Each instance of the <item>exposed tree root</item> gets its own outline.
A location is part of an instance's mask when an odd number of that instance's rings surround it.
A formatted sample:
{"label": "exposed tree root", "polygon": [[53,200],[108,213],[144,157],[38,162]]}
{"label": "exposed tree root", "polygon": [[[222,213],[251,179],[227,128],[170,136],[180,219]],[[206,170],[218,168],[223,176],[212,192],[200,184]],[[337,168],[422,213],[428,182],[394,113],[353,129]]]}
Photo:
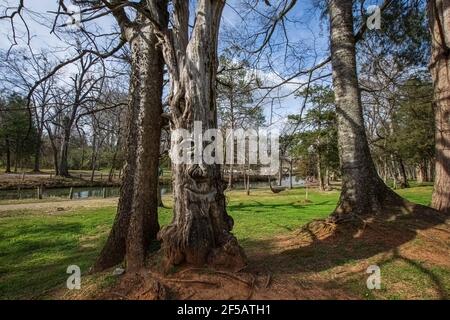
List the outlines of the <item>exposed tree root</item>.
{"label": "exposed tree root", "polygon": [[183,279],[169,278],[165,278],[163,279],[164,281],[173,282],[186,283],[191,284],[195,283],[207,285],[218,287],[221,287],[217,283],[205,281],[188,279]]}
{"label": "exposed tree root", "polygon": [[179,275],[188,273],[189,272],[194,272],[205,273],[211,275],[219,275],[224,276],[242,283],[250,287],[254,285],[255,280],[252,274],[252,281],[248,281],[236,275],[237,271],[236,273],[227,272],[227,271],[208,269],[202,268],[189,268],[184,270],[183,270],[178,273]]}
{"label": "exposed tree root", "polygon": [[117,292],[111,292],[112,295],[117,296],[122,299],[127,300],[128,300],[130,299],[126,296]]}
{"label": "exposed tree root", "polygon": [[265,289],[269,288],[270,285],[272,280],[272,274],[269,273],[267,276],[267,278],[264,285],[264,288],[267,288]]}
{"label": "exposed tree root", "polygon": [[[297,233],[297,240],[308,242],[320,240],[326,238],[339,232],[345,234],[347,228],[358,230],[362,232],[367,228],[369,228],[383,237],[389,236],[389,231],[394,229],[398,231],[404,230],[423,235],[419,229],[423,227],[424,223],[428,225],[427,229],[431,229],[442,230],[444,233],[449,231],[433,226],[433,224],[447,224],[446,220],[448,217],[444,214],[431,208],[417,204],[401,199],[401,204],[397,203],[394,207],[373,214],[361,216],[356,214],[350,213],[336,215],[335,213],[328,218],[323,220],[315,220],[302,227]],[[429,237],[429,240],[434,240]]]}

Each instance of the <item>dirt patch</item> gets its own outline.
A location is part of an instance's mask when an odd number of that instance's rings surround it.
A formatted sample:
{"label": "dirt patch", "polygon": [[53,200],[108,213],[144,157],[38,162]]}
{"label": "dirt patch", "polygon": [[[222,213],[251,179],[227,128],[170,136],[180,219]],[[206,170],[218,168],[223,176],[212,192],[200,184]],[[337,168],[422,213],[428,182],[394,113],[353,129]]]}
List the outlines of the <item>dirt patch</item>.
{"label": "dirt patch", "polygon": [[311,284],[300,286],[296,283],[288,283],[280,279],[273,278],[273,274],[267,274],[247,272],[232,273],[208,270],[184,270],[168,276],[146,268],[139,273],[125,275],[116,286],[96,295],[96,299],[110,299],[151,300],[166,299],[189,300],[261,300],[284,299],[288,300],[305,299],[333,299],[337,297],[343,299],[356,299],[357,296],[349,294],[337,289],[330,290],[321,285]]}

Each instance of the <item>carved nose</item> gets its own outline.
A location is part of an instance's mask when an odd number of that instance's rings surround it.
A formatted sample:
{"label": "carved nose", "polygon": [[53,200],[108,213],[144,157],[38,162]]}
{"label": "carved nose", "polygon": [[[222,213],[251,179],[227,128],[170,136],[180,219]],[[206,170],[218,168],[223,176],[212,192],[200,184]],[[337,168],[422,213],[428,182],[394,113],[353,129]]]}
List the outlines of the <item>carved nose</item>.
{"label": "carved nose", "polygon": [[189,172],[189,175],[195,180],[205,178],[207,177],[207,170],[203,165],[199,164],[195,164],[193,165],[192,165],[188,172]]}

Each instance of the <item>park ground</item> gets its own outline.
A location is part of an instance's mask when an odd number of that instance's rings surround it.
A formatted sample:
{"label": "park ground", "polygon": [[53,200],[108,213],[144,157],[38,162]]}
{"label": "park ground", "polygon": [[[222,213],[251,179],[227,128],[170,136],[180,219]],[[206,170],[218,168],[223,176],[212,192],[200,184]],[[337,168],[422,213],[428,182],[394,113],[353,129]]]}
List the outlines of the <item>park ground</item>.
{"label": "park ground", "polygon": [[[157,298],[176,299],[448,299],[450,295],[450,228],[448,220],[436,219],[413,209],[408,213],[391,215],[356,225],[338,227],[315,220],[326,218],[335,207],[339,194],[338,190],[327,192],[309,191],[308,200],[305,199],[305,189],[300,188],[276,194],[264,189],[252,190],[250,197],[240,190],[228,192],[228,211],[235,220],[234,232],[248,256],[249,266],[238,273],[221,272],[205,269],[171,269],[160,272],[160,256],[156,249],[150,256],[147,269],[137,274],[113,275],[114,268],[101,274],[89,275],[88,271],[106,239],[114,218],[117,199],[98,199],[71,201],[54,199],[50,202],[40,201],[16,201],[0,202],[0,299],[153,299]],[[430,203],[432,186],[415,186],[398,192],[412,202],[426,205]],[[69,265],[78,265],[83,273],[81,290],[66,290],[66,270]],[[370,265],[378,265],[381,270],[381,290],[368,290],[366,281],[369,274],[365,272]],[[171,197],[164,197],[166,208],[160,210],[160,222],[163,226],[171,220]]]}

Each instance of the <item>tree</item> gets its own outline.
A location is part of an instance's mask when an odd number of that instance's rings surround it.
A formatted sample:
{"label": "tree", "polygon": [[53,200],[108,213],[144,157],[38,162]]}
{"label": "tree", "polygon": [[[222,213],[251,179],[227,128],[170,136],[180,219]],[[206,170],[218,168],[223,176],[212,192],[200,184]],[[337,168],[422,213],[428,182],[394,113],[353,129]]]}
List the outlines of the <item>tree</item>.
{"label": "tree", "polygon": [[131,71],[127,117],[125,152],[126,156],[118,208],[115,220],[107,241],[92,269],[94,271],[99,271],[120,263],[126,257],[128,271],[134,270],[143,266],[147,249],[151,240],[155,239],[159,230],[158,215],[158,172],[162,118],[162,93],[164,78],[164,63],[161,51],[157,46],[157,40],[152,27],[140,12],[132,23],[123,9],[114,11],[117,19],[131,49]]}
{"label": "tree", "polygon": [[[53,67],[53,62],[47,57],[49,52],[43,51],[36,54],[30,53],[23,49],[18,49],[7,52],[0,52],[0,67],[1,73],[0,80],[8,87],[15,92],[19,92],[26,97],[34,83],[47,74]],[[51,93],[52,87],[56,85],[54,77],[50,77],[38,85],[30,96],[30,112],[36,128],[36,138],[35,145],[33,171],[40,172],[40,164],[43,134],[45,130],[44,126],[52,99]]]}
{"label": "tree", "polygon": [[331,50],[333,77],[333,86],[335,94],[338,130],[338,140],[342,179],[342,189],[338,205],[333,215],[334,220],[346,219],[356,215],[364,215],[380,213],[389,205],[396,206],[404,204],[403,200],[385,185],[378,175],[371,156],[366,136],[356,67],[355,46],[356,41],[353,26],[353,0],[331,0],[328,7],[330,16]]}
{"label": "tree", "polygon": [[[163,50],[171,81],[169,103],[172,129],[193,129],[194,121],[203,121],[203,129],[217,128],[216,94],[215,90],[217,66],[217,41],[221,16],[225,0],[198,0],[194,28],[189,36],[189,1],[174,0],[171,7],[173,27],[169,27],[168,0],[129,1],[121,0],[101,1],[75,0],[71,2],[87,7],[82,11],[90,14],[88,21],[105,15],[104,9],[115,16],[120,28],[120,41],[118,45],[106,52],[101,52],[90,32],[81,29],[90,46],[86,48],[78,48],[76,57],[69,59],[53,69],[52,74],[68,64],[87,59],[92,55],[99,59],[105,59],[117,53],[124,45],[141,34],[141,25],[133,23],[127,14],[134,17],[140,14],[151,22]],[[199,264],[206,263],[242,267],[245,262],[245,255],[231,232],[233,221],[226,211],[219,165],[186,165],[174,166],[175,204],[173,223],[160,232],[168,263],[177,264],[184,262]],[[147,235],[141,222],[146,220],[147,215],[143,216],[138,204],[134,204],[135,195],[139,192],[137,181],[142,181],[137,168],[146,161],[139,158],[139,152],[147,153],[138,142],[140,134],[144,135],[145,128],[129,125],[127,140],[128,153],[118,212],[112,231],[97,265],[104,266],[120,259],[123,255],[125,246],[134,252],[127,256],[128,267],[132,270],[142,264],[145,249],[141,240]],[[138,106],[143,106],[147,97],[143,90],[148,90],[153,83],[140,83],[138,78],[159,80],[159,77],[150,77],[151,71],[144,69],[150,55],[142,54],[143,62],[138,61],[136,67],[143,66],[135,83],[140,89],[136,95],[130,94],[129,123],[146,123],[147,112]],[[68,175],[67,157],[70,138],[70,130],[74,122],[74,115],[78,109],[77,90],[71,90],[69,114],[62,118],[63,136],[61,144],[59,175]],[[58,2],[57,15],[52,32],[56,29],[59,16],[70,15],[65,0]],[[13,30],[16,18],[24,9],[24,2],[20,1],[13,14],[0,17],[9,20]],[[148,117],[159,120],[153,114],[150,110]],[[195,186],[188,190],[185,185]],[[159,151],[152,154],[159,157]],[[18,40],[13,33],[13,41]],[[154,48],[155,41],[149,48]],[[77,82],[81,79],[71,79]]]}
{"label": "tree", "polygon": [[450,8],[450,0],[428,0],[428,12],[432,42],[432,53],[430,65],[430,70],[433,79],[434,93],[434,102],[436,133],[436,157],[434,190],[432,200],[432,207],[448,214],[450,213],[450,123],[449,119],[450,111],[450,18],[449,12]]}
{"label": "tree", "polygon": [[[167,19],[168,13],[166,8],[155,11],[153,22],[162,41],[164,55],[170,78],[169,106],[171,115],[171,130],[184,129],[193,132],[195,121],[201,121],[203,130],[217,128],[216,85],[216,76],[218,64],[217,51],[219,27],[225,0],[198,0],[193,29],[189,35],[189,1],[181,0],[172,0],[173,10],[172,14],[173,28],[170,29],[161,21]],[[185,263],[195,265],[207,265],[239,269],[246,264],[245,254],[232,233],[233,220],[227,213],[220,164],[206,164],[201,161],[197,163],[172,163],[172,170],[174,194],[174,216],[172,222],[161,230],[159,234],[167,265],[177,265]],[[148,1],[151,9],[167,1]],[[178,149],[177,143],[172,143],[171,155]]]}
{"label": "tree", "polygon": [[[311,106],[302,120],[304,130],[296,135],[295,143],[290,146],[290,153],[298,157],[300,156],[306,159],[313,157],[312,161],[316,164],[316,174],[318,178],[320,190],[324,190],[329,187],[329,176],[330,172],[339,170],[339,160],[337,146],[337,137],[336,118],[334,98],[334,93],[330,88],[318,85],[314,85],[307,89],[301,91],[297,94],[304,97],[308,96]],[[290,120],[296,122],[300,121],[296,115],[290,116]],[[312,155],[310,151],[314,151]]]}
{"label": "tree", "polygon": [[[435,139],[434,138],[434,123],[431,96],[432,89],[430,83],[419,78],[411,78],[401,87],[398,93],[400,102],[398,108],[394,114],[392,120],[394,133],[387,137],[386,151],[396,156],[397,159],[404,159],[405,165],[409,165],[417,168],[420,182],[430,181],[432,177],[428,177],[428,167],[434,156]],[[404,169],[402,172],[403,180],[406,180]]]}
{"label": "tree", "polygon": [[36,140],[36,129],[33,123],[30,124],[30,119],[29,114],[26,108],[26,102],[24,98],[16,94],[13,94],[7,98],[4,104],[0,111],[0,139],[2,143],[1,149],[5,150],[6,160],[6,173],[11,172],[11,166],[14,165],[14,172],[17,172],[19,167],[23,167],[24,162],[33,152],[33,146]]}
{"label": "tree", "polygon": [[[166,1],[148,1],[104,0],[100,1],[82,0],[70,0],[71,4],[81,5],[82,21],[77,21],[80,25],[87,21],[91,22],[106,15],[113,15],[118,25],[118,31],[105,31],[96,23],[91,29],[82,27],[76,33],[76,55],[60,63],[30,89],[34,91],[43,82],[67,65],[75,64],[79,67],[78,74],[71,78],[72,89],[57,95],[64,98],[61,104],[54,107],[53,121],[45,123],[53,150],[59,144],[60,152],[53,157],[58,163],[57,174],[68,177],[68,151],[72,132],[79,118],[100,111],[84,109],[89,105],[95,105],[102,91],[105,78],[105,60],[117,54],[126,44],[130,44],[132,76],[130,80],[130,94],[128,103],[126,139],[126,156],[117,214],[112,230],[104,247],[92,270],[97,271],[110,267],[122,261],[125,257],[127,248],[133,253],[127,254],[127,261],[129,269],[139,268],[143,263],[146,249],[150,239],[155,238],[159,227],[157,217],[157,201],[158,165],[162,106],[161,100],[163,81],[163,60],[149,20],[150,12],[157,14],[154,7]],[[68,1],[58,0],[52,33],[58,32],[58,26],[66,27],[67,16],[72,16],[68,9]],[[13,14],[0,17],[11,21],[12,42],[17,42],[15,28],[17,15],[21,17],[25,8],[24,1],[20,1]],[[22,18],[23,23],[28,30],[27,20]],[[98,62],[102,68],[93,67]],[[99,78],[92,77],[95,74],[101,74]],[[63,137],[59,143],[58,134]],[[61,26],[60,17],[65,21]],[[141,192],[149,193],[142,197]],[[129,223],[134,223],[132,228]],[[135,222],[131,222],[132,216]]]}
{"label": "tree", "polygon": [[[244,61],[236,62],[232,60],[232,56],[228,53],[221,56],[220,61],[220,72],[217,78],[217,93],[219,126],[225,131],[228,129],[233,130],[240,128],[246,129],[250,127],[259,127],[264,121],[263,111],[261,107],[252,105],[253,99],[253,92],[259,85],[259,79],[249,69],[248,63]],[[234,180],[233,177],[233,162],[229,166],[228,189],[232,189]]]}
{"label": "tree", "polygon": [[70,88],[64,93],[66,97],[65,102],[66,108],[62,110],[62,117],[60,125],[62,128],[62,138],[60,147],[58,173],[61,177],[70,177],[68,161],[70,142],[74,125],[81,109],[89,103],[96,100],[100,94],[103,86],[105,74],[104,66],[100,63],[100,59],[93,55],[88,55],[79,60],[77,65],[77,72],[72,75],[68,83]]}
{"label": "tree", "polygon": [[[426,28],[425,4],[423,0],[403,0],[399,1],[390,1],[388,6],[384,10],[382,16],[382,30],[378,31],[366,32],[364,37],[358,41],[357,48],[358,71],[367,135],[373,158],[379,173],[383,176],[385,183],[392,176],[395,188],[409,187],[408,179],[415,179],[415,163],[408,157],[414,152],[412,148],[407,152],[401,137],[405,138],[402,123],[397,120],[400,113],[406,116],[409,106],[405,104],[408,99],[412,107],[416,98],[423,102],[429,95],[422,81],[408,81],[413,78],[424,79],[428,78],[427,66],[429,58],[430,38]],[[424,130],[430,129],[426,123],[418,121],[416,125],[425,125]],[[416,127],[416,133],[420,132],[422,127]],[[429,139],[425,133],[424,138]],[[423,106],[427,108],[424,102]]]}

